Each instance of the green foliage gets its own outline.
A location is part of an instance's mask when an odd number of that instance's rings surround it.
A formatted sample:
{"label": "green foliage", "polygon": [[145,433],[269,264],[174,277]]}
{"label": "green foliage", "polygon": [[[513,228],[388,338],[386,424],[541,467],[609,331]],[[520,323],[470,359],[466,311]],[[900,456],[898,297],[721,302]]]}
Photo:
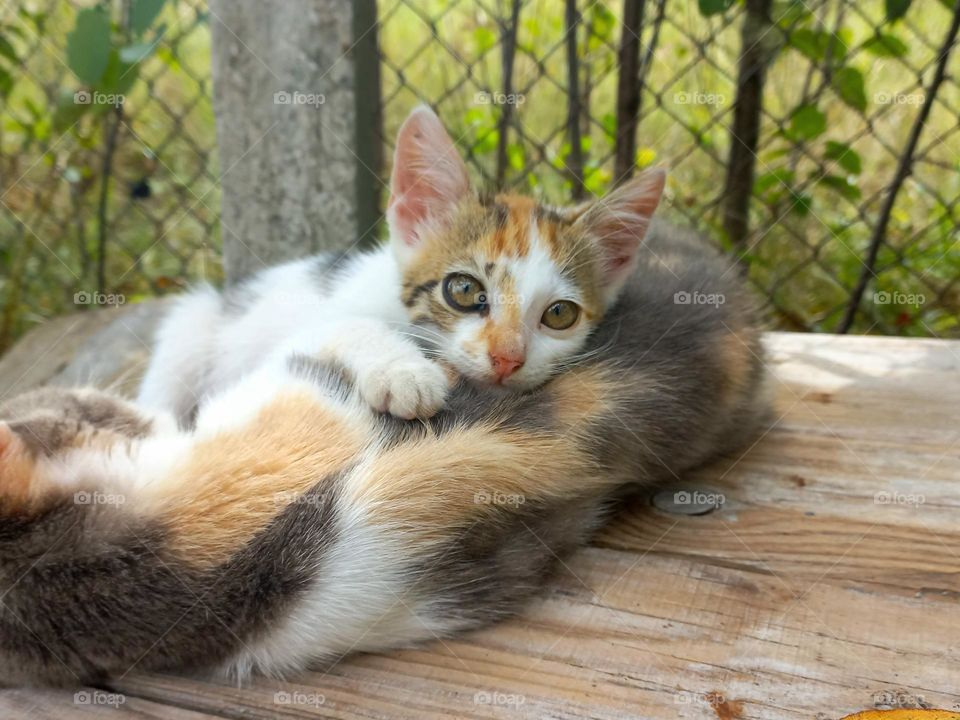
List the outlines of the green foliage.
{"label": "green foliage", "polygon": [[819,136],[826,130],[826,115],[813,105],[801,105],[792,112],[790,119],[790,131],[791,139],[800,140],[810,140]]}
{"label": "green foliage", "polygon": [[909,49],[906,43],[893,34],[878,32],[875,36],[866,41],[862,46],[865,50],[881,57],[903,57],[907,55]]}
{"label": "green foliage", "polygon": [[834,141],[827,141],[824,156],[827,159],[836,161],[839,166],[854,175],[859,175],[862,170],[862,164],[860,156],[850,146],[845,143]]}
{"label": "green foliage", "polygon": [[75,27],[67,37],[67,64],[77,77],[86,85],[93,86],[99,82],[108,64],[111,48],[111,33],[110,20],[106,11],[102,6],[80,10],[77,15]]}
{"label": "green foliage", "polygon": [[891,22],[894,22],[904,16],[912,3],[912,0],[885,0],[885,6],[887,19]]}
{"label": "green foliage", "polygon": [[77,11],[74,27],[67,36],[67,65],[84,86],[75,93],[62,93],[55,115],[55,126],[59,129],[72,128],[86,113],[98,114],[123,103],[125,94],[138,82],[140,65],[151,56],[165,28],[161,26],[152,28],[166,0],[131,0],[128,22],[126,26],[111,18],[106,3]]}
{"label": "green foliage", "polygon": [[706,16],[723,13],[734,4],[734,0],[698,0],[698,6],[701,13]]}
{"label": "green foliage", "polygon": [[852,67],[841,67],[834,74],[832,78],[832,85],[841,99],[853,108],[861,112],[866,111],[867,103],[864,76],[860,71]]}
{"label": "green foliage", "polygon": [[129,19],[130,31],[136,36],[143,35],[150,27],[159,14],[164,4],[165,0],[132,0],[130,11],[130,21]]}

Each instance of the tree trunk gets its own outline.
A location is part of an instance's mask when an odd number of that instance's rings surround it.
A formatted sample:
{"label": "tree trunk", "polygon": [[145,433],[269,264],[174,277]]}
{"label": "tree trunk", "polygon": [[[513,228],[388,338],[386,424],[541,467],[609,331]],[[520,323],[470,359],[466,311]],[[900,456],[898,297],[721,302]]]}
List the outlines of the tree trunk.
{"label": "tree trunk", "polygon": [[359,226],[357,207],[358,180],[355,70],[351,50],[355,36],[351,6],[338,0],[211,0],[213,94],[219,149],[222,193],[221,214],[224,265],[228,283],[234,283],[268,265],[323,250],[346,250],[355,245],[366,228]]}

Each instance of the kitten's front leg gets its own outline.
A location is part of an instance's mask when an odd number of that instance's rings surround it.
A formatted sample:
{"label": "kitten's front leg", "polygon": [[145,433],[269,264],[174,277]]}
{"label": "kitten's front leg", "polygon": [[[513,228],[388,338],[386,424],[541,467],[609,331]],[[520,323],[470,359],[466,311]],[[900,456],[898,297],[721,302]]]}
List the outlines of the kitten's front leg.
{"label": "kitten's front leg", "polygon": [[304,353],[322,358],[332,358],[344,366],[354,378],[358,390],[366,402],[375,410],[406,419],[431,417],[442,407],[450,386],[450,379],[446,371],[437,363],[425,357],[417,345],[382,320],[367,318],[350,318],[333,323],[319,330],[303,334],[283,350],[286,357],[295,352]]}

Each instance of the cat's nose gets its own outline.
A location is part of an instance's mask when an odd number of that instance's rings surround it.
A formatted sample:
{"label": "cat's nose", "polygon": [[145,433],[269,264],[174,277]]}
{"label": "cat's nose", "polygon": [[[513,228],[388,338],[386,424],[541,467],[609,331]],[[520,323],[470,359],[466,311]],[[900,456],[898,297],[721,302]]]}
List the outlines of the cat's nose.
{"label": "cat's nose", "polygon": [[499,380],[503,380],[518,370],[524,363],[524,358],[521,356],[506,354],[500,354],[490,353],[490,359],[494,372]]}

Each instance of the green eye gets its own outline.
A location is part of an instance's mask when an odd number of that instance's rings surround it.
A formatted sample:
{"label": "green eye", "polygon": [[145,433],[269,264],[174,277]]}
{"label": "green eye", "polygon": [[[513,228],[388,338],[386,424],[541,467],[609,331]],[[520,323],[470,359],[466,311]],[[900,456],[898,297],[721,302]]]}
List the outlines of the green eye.
{"label": "green eye", "polygon": [[558,301],[551,304],[544,312],[541,319],[541,323],[554,330],[566,330],[573,326],[579,318],[580,312],[579,306],[572,302],[568,301]]}
{"label": "green eye", "polygon": [[452,273],[445,278],[442,289],[444,299],[454,309],[464,312],[480,312],[487,306],[487,301],[485,289],[481,282],[472,276],[461,273]]}

